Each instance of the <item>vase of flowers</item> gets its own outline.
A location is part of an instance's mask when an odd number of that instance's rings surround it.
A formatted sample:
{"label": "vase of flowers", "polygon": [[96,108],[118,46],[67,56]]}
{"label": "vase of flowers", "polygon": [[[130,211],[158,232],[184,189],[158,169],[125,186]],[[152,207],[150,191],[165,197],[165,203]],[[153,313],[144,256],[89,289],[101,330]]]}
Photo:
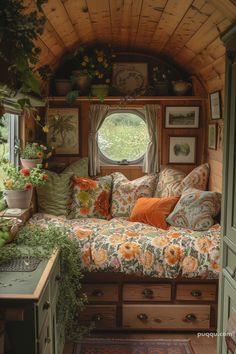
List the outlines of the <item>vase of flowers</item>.
{"label": "vase of flowers", "polygon": [[27,143],[24,149],[22,150],[20,159],[23,168],[27,168],[31,169],[36,167],[42,163],[44,159],[48,159],[51,155],[51,149],[42,144],[36,143],[38,142],[34,142],[32,143]]}
{"label": "vase of flowers", "polygon": [[32,168],[34,169],[24,168],[18,170],[18,168],[6,162],[3,167],[5,174],[5,178],[3,182],[5,188],[3,193],[6,201],[9,208],[16,208],[25,209],[29,208],[31,202],[33,189],[34,188],[45,184],[48,178],[47,174],[46,174],[39,168]]}
{"label": "vase of flowers", "polygon": [[160,96],[167,96],[170,94],[171,88],[171,83],[172,73],[170,69],[163,65],[160,64],[153,67],[153,73],[152,78],[153,80],[153,84],[155,88],[156,94]]}

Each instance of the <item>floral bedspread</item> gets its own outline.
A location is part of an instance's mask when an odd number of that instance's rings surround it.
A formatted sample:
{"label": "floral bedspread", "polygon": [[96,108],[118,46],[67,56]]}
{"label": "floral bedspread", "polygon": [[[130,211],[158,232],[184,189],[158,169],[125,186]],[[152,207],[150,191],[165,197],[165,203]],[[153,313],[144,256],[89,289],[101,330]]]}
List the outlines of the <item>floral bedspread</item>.
{"label": "floral bedspread", "polygon": [[175,227],[171,227],[166,231],[141,223],[128,221],[124,218],[114,218],[109,221],[100,219],[91,218],[67,220],[65,217],[57,217],[46,214],[36,214],[30,219],[29,223],[39,225],[46,227],[48,224],[63,225],[65,224],[70,227],[73,235],[81,243],[82,257],[82,264],[85,271],[108,271],[123,272],[127,274],[132,273],[160,278],[172,278],[181,277],[192,278],[196,277],[201,278],[218,278],[219,270],[220,225],[216,224],[207,231],[194,231]]}

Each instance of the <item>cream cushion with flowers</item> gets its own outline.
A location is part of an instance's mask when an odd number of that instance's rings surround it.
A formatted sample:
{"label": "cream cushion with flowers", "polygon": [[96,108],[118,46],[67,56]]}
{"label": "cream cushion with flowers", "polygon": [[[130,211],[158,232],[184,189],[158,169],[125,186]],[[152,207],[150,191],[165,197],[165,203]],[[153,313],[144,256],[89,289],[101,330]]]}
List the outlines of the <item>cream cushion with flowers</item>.
{"label": "cream cushion with flowers", "polygon": [[132,181],[129,181],[122,173],[116,172],[112,174],[113,181],[112,202],[111,211],[112,217],[129,217],[137,199],[143,197],[150,198],[148,197],[153,197],[154,192],[156,185],[157,175],[153,174],[154,175],[146,175]]}

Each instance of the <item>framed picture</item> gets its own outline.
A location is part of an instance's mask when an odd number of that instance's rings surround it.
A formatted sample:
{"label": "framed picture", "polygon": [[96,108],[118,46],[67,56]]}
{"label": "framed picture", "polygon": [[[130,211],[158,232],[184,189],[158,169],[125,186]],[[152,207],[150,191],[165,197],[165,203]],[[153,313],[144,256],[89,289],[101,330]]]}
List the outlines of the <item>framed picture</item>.
{"label": "framed picture", "polygon": [[167,106],[165,109],[165,127],[168,128],[198,128],[199,126],[199,107],[197,106],[190,107],[186,106]]}
{"label": "framed picture", "polygon": [[181,137],[172,136],[170,137],[169,138],[169,163],[178,164],[192,164],[196,162],[196,137],[183,136]]}
{"label": "framed picture", "polygon": [[220,119],[221,117],[221,104],[220,91],[217,91],[210,94],[210,101],[211,115],[211,119]]}
{"label": "framed picture", "polygon": [[223,150],[224,136],[224,126],[223,124],[219,124],[218,126],[217,141],[217,146],[219,150]]}
{"label": "framed picture", "polygon": [[148,85],[148,63],[131,63],[133,62],[127,63],[118,62],[113,64],[112,85],[114,87],[122,94],[127,95],[131,95],[137,92],[141,93],[139,92],[145,91]]}
{"label": "framed picture", "polygon": [[216,150],[217,146],[217,125],[215,124],[209,124],[208,127],[208,147],[209,149],[213,149]]}
{"label": "framed picture", "polygon": [[47,135],[47,144],[54,147],[56,155],[80,155],[79,122],[79,112],[77,108],[49,108],[47,114],[47,123],[49,127],[49,131]]}

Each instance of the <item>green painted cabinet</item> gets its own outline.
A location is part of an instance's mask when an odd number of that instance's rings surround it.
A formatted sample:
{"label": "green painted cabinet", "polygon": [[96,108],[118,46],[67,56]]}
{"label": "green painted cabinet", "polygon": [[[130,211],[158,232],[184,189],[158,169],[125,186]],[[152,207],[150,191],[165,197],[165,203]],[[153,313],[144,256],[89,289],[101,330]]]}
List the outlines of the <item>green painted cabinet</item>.
{"label": "green painted cabinet", "polygon": [[222,229],[221,258],[221,269],[219,293],[219,305],[218,334],[219,332],[217,354],[229,354],[233,352],[229,350],[229,342],[224,335],[229,327],[231,332],[236,329],[236,24],[221,37],[226,47],[226,70],[225,89],[224,112],[225,129],[224,140],[223,175],[223,188],[222,219]]}
{"label": "green painted cabinet", "polygon": [[44,261],[39,264],[35,271],[31,272],[0,272],[0,313],[5,327],[4,334],[5,349],[6,347],[11,354],[62,354],[64,345],[64,336],[63,329],[58,322],[57,317],[56,310],[58,291],[58,287],[60,279],[60,264],[58,252],[51,257],[50,261]]}

